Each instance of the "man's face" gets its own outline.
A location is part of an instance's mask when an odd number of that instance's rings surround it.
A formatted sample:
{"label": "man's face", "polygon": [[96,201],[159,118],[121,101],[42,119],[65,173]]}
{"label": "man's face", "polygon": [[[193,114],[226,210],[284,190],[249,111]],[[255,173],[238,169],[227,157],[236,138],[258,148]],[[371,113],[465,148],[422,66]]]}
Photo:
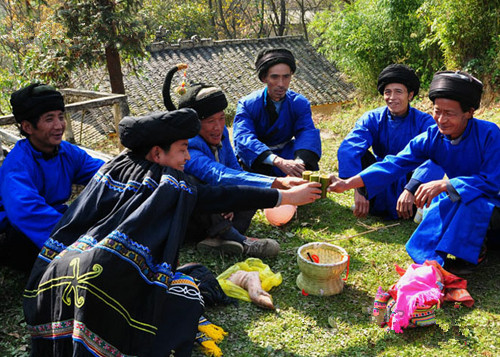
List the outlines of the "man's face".
{"label": "man's face", "polygon": [[158,156],[155,161],[157,163],[163,166],[167,166],[184,172],[184,166],[186,162],[190,159],[190,155],[188,149],[188,139],[183,139],[175,142],[171,144],[170,149],[167,151],[162,150],[162,149],[157,152]]}
{"label": "man's face", "polygon": [[454,100],[442,98],[438,98],[434,100],[433,116],[435,121],[441,134],[445,135],[453,139],[460,137],[465,130],[469,119],[472,118],[474,110],[470,109],[469,111],[463,112],[459,102]]}
{"label": "man's face", "polygon": [[55,148],[60,144],[65,130],[66,124],[63,111],[59,110],[53,110],[45,113],[41,115],[36,127],[31,123],[27,121],[23,121],[21,125],[23,129],[29,136],[29,140],[36,149],[42,152],[49,153],[53,153]]}
{"label": "man's face", "polygon": [[286,91],[288,90],[292,76],[291,68],[286,64],[281,63],[270,67],[265,77],[262,78],[262,82],[267,83],[268,93],[270,97],[273,101],[278,101],[285,97]]}
{"label": "man's face", "polygon": [[398,83],[390,83],[385,86],[383,94],[384,95],[384,99],[391,113],[396,116],[401,116],[405,115],[408,109],[409,102],[413,99],[414,92],[408,92],[407,88],[405,85]]}
{"label": "man's face", "polygon": [[225,115],[223,111],[221,111],[201,120],[201,128],[199,134],[209,145],[217,146],[221,142],[224,129],[225,125]]}

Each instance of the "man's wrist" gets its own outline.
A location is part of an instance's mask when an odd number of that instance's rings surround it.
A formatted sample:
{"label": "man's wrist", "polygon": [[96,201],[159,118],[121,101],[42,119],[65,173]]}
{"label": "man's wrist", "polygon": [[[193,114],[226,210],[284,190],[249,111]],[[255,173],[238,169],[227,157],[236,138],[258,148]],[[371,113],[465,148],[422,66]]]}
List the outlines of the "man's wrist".
{"label": "man's wrist", "polygon": [[263,161],[263,163],[269,165],[274,166],[274,161],[278,156],[275,154],[269,154]]}

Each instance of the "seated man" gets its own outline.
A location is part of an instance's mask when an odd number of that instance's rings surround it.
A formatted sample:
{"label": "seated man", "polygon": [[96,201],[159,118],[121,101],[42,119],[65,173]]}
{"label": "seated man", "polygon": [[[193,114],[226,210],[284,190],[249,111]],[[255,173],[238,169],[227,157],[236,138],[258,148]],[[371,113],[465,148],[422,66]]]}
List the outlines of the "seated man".
{"label": "seated man", "polygon": [[[429,127],[425,132],[415,138],[396,156],[388,156],[381,162],[375,163],[354,177],[344,180],[331,177],[330,191],[339,192],[365,186],[369,199],[385,189],[388,184],[416,168],[428,159],[432,160],[443,168],[447,178],[431,181],[420,186],[415,195],[415,204],[419,207],[428,207],[424,212],[423,219],[407,243],[406,248],[409,254],[415,262],[421,264],[428,260],[435,260],[448,270],[458,275],[466,273],[483,261],[485,256],[485,238],[490,225],[498,227],[498,222],[491,222],[493,213],[500,205],[500,130],[497,124],[473,118],[474,111],[479,108],[483,85],[474,77],[464,72],[443,71],[435,74],[430,86],[429,97],[434,103],[433,115],[437,125]],[[455,256],[456,260],[447,259],[448,254]]]}
{"label": "seated man", "polygon": [[310,183],[286,191],[240,186],[213,186],[193,184],[183,171],[184,165],[189,158],[188,139],[198,134],[200,124],[194,109],[185,108],[176,111],[155,113],[142,117],[126,117],[119,123],[120,141],[128,149],[103,166],[57,224],[35,262],[24,296],[24,313],[32,339],[32,356],[80,356],[92,354],[103,356],[190,356],[204,305],[199,289],[192,277],[177,272],[179,249],[184,238],[189,217],[200,212],[219,212],[262,208],[285,204],[301,205],[312,202],[320,197],[319,184]]}
{"label": "seated man", "polygon": [[[185,165],[185,172],[193,176],[200,181],[212,185],[242,185],[271,188],[290,188],[290,186],[307,182],[296,177],[272,177],[244,171],[238,163],[229,139],[228,131],[225,125],[225,117],[224,110],[227,106],[227,98],[219,88],[203,84],[196,84],[190,86],[186,94],[182,95],[179,101],[179,108],[189,107],[196,110],[201,121],[201,128],[199,134],[189,140],[189,150],[191,158]],[[197,244],[198,249],[213,250],[218,250],[231,254],[242,254],[262,258],[276,256],[279,252],[279,245],[275,240],[250,238],[244,235],[250,224],[255,211],[239,211],[227,214],[198,215],[194,217],[188,229],[188,237],[197,240],[203,239]]]}
{"label": "seated man", "polygon": [[[409,141],[435,124],[431,115],[422,112],[410,106],[411,100],[418,94],[420,83],[418,78],[412,69],[402,64],[393,64],[386,67],[379,75],[377,89],[384,97],[387,106],[381,107],[365,113],[356,123],[355,127],[347,136],[341,144],[338,151],[339,178],[348,178],[356,175],[364,169],[376,162],[381,161],[388,155],[395,155],[405,147]],[[363,189],[354,190],[354,208],[353,212],[356,217],[364,217],[369,213],[391,219],[402,218],[407,219],[413,217],[414,194],[420,183],[442,178],[443,170],[429,161],[407,176],[403,176],[380,192],[369,201]],[[373,155],[368,149],[373,149]]]}
{"label": "seated man", "polygon": [[257,56],[255,64],[259,79],[266,84],[265,88],[253,92],[239,101],[237,107],[233,130],[233,138],[236,154],[246,170],[272,176],[291,176],[300,177],[304,170],[319,170],[318,163],[321,156],[321,143],[319,130],[315,128],[312,118],[310,103],[304,96],[288,89],[291,80],[296,68],[295,58],[289,50],[282,48],[262,50]]}
{"label": "seated man", "polygon": [[19,140],[7,156],[0,169],[0,229],[3,233],[0,238],[0,263],[24,270],[30,269],[41,247],[49,237],[50,233],[67,208],[66,202],[70,197],[73,184],[85,185],[104,162],[99,159],[95,159],[76,146],[62,140],[66,124],[64,117],[64,104],[62,95],[51,86],[40,84],[32,84],[27,87],[14,92],[10,98],[14,116],[20,127],[20,132],[27,138]]}

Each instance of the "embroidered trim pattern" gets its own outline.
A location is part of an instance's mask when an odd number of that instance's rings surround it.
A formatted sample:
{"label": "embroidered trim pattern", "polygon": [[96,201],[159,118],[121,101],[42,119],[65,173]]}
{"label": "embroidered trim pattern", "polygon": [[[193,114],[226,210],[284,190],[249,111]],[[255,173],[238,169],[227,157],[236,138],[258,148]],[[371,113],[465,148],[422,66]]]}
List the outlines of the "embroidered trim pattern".
{"label": "embroidered trim pattern", "polygon": [[39,254],[39,257],[46,261],[50,261],[54,259],[55,257],[66,249],[65,245],[51,238],[49,238],[44,244]]}
{"label": "embroidered trim pattern", "polygon": [[180,181],[176,180],[173,176],[164,174],[161,178],[161,183],[165,182],[178,189],[180,189],[191,194],[193,193],[191,189],[192,188],[189,188],[185,181]]}
{"label": "embroidered trim pattern", "polygon": [[118,357],[133,357],[122,353],[118,349],[101,338],[89,329],[87,327],[84,323],[72,319],[58,322],[53,322],[45,324],[33,326],[28,325],[28,329],[33,339],[39,338],[52,339],[67,338],[71,337],[75,340],[83,344],[88,350],[101,357],[109,356]]}
{"label": "embroidered trim pattern", "polygon": [[119,192],[123,192],[128,190],[136,192],[143,186],[147,187],[152,190],[154,190],[158,187],[158,183],[150,177],[144,177],[142,183],[135,181],[129,181],[126,183],[124,183],[114,180],[110,175],[101,173],[102,172],[97,172],[92,179],[99,183],[104,183],[108,187],[113,190]]}

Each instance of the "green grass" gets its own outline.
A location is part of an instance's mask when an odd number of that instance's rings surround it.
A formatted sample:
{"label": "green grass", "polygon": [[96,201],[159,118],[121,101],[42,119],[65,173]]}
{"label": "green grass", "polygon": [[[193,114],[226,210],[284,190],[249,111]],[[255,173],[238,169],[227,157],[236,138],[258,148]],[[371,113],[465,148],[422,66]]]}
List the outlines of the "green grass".
{"label": "green grass", "polygon": [[[400,225],[352,237],[367,230],[352,214],[349,208],[352,203],[352,192],[338,195],[330,194],[327,198],[298,209],[296,218],[283,228],[274,228],[268,224],[262,212],[258,212],[248,233],[252,236],[273,238],[280,242],[282,250],[277,258],[265,260],[274,272],[280,272],[284,278],[282,284],[270,291],[278,308],[276,312],[261,309],[250,303],[241,301],[238,306],[208,308],[205,315],[209,320],[225,329],[229,334],[220,345],[225,356],[471,356],[500,356],[500,281],[497,276],[500,269],[500,252],[490,253],[488,265],[468,277],[468,289],[475,301],[474,307],[455,308],[453,303],[445,303],[437,312],[437,324],[430,327],[405,330],[403,334],[389,333],[372,322],[371,313],[375,293],[379,285],[386,289],[399,279],[393,264],[406,268],[412,263],[403,246],[417,225],[411,221],[399,221]],[[350,270],[344,289],[340,294],[327,297],[303,296],[295,282],[299,271],[296,261],[296,251],[301,245],[314,241],[325,241],[341,246],[350,254]],[[24,328],[21,293],[27,277],[0,267],[0,356],[25,356],[29,354],[29,340]],[[324,134],[323,145],[324,155],[321,162],[322,171],[332,172],[336,170],[336,151],[341,140],[352,127],[355,119],[374,104],[355,103],[336,109],[331,118],[314,118]],[[180,254],[181,264],[192,261],[203,263],[217,275],[239,260],[235,258],[217,255],[202,255],[191,247],[184,247]],[[500,106],[495,105],[479,113],[477,117],[500,123]],[[396,222],[369,217],[361,222],[372,227],[384,227]],[[429,108],[428,103],[419,103],[423,108]],[[195,351],[194,356],[202,356],[201,352]]]}

